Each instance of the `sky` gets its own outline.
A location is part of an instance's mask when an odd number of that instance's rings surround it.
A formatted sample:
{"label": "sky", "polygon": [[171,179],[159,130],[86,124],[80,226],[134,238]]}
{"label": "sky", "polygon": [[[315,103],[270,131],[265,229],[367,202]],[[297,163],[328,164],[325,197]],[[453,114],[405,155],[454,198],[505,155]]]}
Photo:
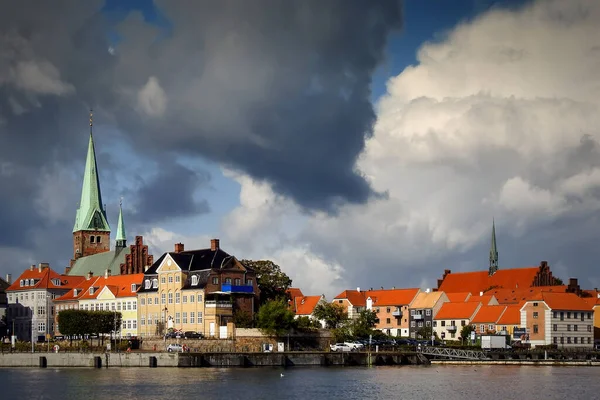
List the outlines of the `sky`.
{"label": "sky", "polygon": [[60,0],[50,3],[0,0],[0,78],[0,273],[16,276],[30,265],[45,262],[62,272],[72,256],[72,229],[80,193],[87,146],[89,109],[94,108],[94,134],[101,187],[114,237],[121,197],[129,243],[142,234],[156,258],[180,241],[189,249],[208,247],[210,238],[219,238],[223,249],[241,259],[270,259],[278,263],[304,293],[332,296],[349,288],[434,287],[444,271],[487,270],[492,220],[496,223],[500,268],[534,267],[547,260],[555,276],[578,279],[584,288],[598,287],[600,184],[600,38],[598,31],[600,3],[594,0],[498,1],[489,0],[348,2],[344,0],[289,2],[272,0],[240,1]]}

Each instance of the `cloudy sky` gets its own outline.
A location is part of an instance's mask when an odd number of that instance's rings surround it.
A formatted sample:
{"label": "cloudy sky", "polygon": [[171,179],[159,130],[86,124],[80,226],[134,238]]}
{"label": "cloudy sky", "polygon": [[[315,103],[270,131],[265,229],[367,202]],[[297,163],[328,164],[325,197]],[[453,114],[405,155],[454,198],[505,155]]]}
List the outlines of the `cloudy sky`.
{"label": "cloudy sky", "polygon": [[433,287],[445,268],[462,271],[487,268],[492,217],[496,221],[501,268],[533,266],[546,259],[560,278],[578,277],[585,288],[600,287],[600,220],[600,34],[600,2],[593,0],[501,1],[484,0],[351,2],[344,0],[284,2],[278,0],[240,1],[61,0],[46,2],[0,0],[0,173],[0,272],[17,275],[31,263],[47,262],[61,272],[72,255],[72,231],[80,190],[88,133],[88,108],[93,107],[96,148],[103,196],[112,228],[116,230],[119,200],[122,196],[128,236],[143,235],[157,257],[181,241],[187,249],[207,247],[210,238],[219,237],[223,248],[239,258],[275,260],[305,293],[333,295],[347,287]]}

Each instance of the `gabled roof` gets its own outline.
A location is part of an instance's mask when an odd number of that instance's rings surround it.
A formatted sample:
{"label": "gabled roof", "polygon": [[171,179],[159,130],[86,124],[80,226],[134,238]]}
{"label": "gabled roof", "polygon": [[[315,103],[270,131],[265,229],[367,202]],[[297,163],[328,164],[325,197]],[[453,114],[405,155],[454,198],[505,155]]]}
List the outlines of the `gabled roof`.
{"label": "gabled roof", "polygon": [[[150,275],[155,275],[162,262],[168,254],[183,271],[197,271],[215,269],[222,269],[228,267],[231,262],[236,262],[235,258],[219,248],[212,250],[210,248],[178,252],[169,252],[165,253],[147,270],[145,274]],[[247,270],[252,268],[244,266]]]}
{"label": "gabled roof", "polygon": [[447,293],[445,292],[450,302],[464,302],[468,300],[471,296],[471,292],[463,292]]}
{"label": "gabled roof", "polygon": [[[7,291],[29,290],[36,289],[63,289],[68,290],[80,283],[85,279],[83,276],[77,276],[63,275],[59,274],[50,268],[45,266],[40,272],[40,268],[34,266],[26,270],[10,285]],[[21,287],[20,284],[21,280],[33,280],[34,284]],[[58,280],[60,284],[56,285],[54,280]]]}
{"label": "gabled roof", "polygon": [[553,310],[580,311],[592,311],[592,306],[587,301],[573,293],[563,293],[543,292],[539,292],[536,296],[532,296],[528,301],[533,301],[538,300],[543,301]]}
{"label": "gabled roof", "polygon": [[346,290],[334,297],[334,300],[340,300],[345,299],[349,301],[353,306],[360,307],[366,307],[366,292],[362,291],[352,290]]}
{"label": "gabled roof", "polygon": [[448,302],[443,304],[440,310],[434,318],[435,320],[456,319],[471,319],[475,313],[481,305],[480,303],[472,302]]}
{"label": "gabled roof", "polygon": [[518,304],[531,298],[538,295],[542,291],[551,292],[564,293],[567,287],[564,284],[559,286],[551,286],[535,287],[519,289],[494,289],[486,292],[486,294],[495,296],[499,304]]}
{"label": "gabled roof", "polygon": [[520,310],[522,304],[517,305],[507,305],[505,310],[497,321],[497,325],[504,325],[509,326],[520,325],[521,321],[521,317]]}
{"label": "gabled roof", "polygon": [[55,302],[68,301],[77,301],[89,288],[91,286],[95,283],[98,277],[93,277],[89,279],[85,279],[76,286],[63,295],[59,297],[54,299]]}
{"label": "gabled roof", "polygon": [[492,288],[500,288],[509,289],[528,288],[532,286],[535,277],[539,270],[538,266],[528,268],[504,269],[496,271],[491,277],[488,271],[460,272],[456,272],[448,273],[443,280],[438,290],[449,293],[456,292],[470,292],[476,294],[487,291]]}
{"label": "gabled roof", "polygon": [[306,316],[311,315],[319,301],[323,300],[325,298],[322,296],[320,296],[308,296],[296,297],[294,298],[296,311],[295,314],[301,316]]}
{"label": "gabled roof", "polygon": [[70,277],[72,275],[87,276],[88,272],[92,272],[94,276],[104,276],[106,268],[110,270],[112,275],[119,275],[121,264],[125,263],[126,255],[130,254],[131,250],[129,246],[122,248],[118,248],[113,250],[87,256],[78,258],[73,265],[69,273]]}
{"label": "gabled roof", "polygon": [[499,303],[496,298],[492,295],[484,295],[482,296],[471,296],[465,301],[468,302],[481,302],[483,306],[484,305],[497,305],[497,303]]}
{"label": "gabled roof", "polygon": [[417,295],[412,303],[411,303],[409,308],[416,309],[422,309],[433,308],[440,299],[441,298],[447,299],[447,298],[444,292],[431,292],[427,293],[425,292],[421,292],[417,294]]}
{"label": "gabled roof", "polygon": [[366,297],[372,300],[372,305],[376,307],[387,306],[391,306],[408,305],[413,301],[420,290],[419,288],[410,288],[406,289],[394,289],[372,290],[366,291]]}
{"label": "gabled roof", "polygon": [[484,323],[489,324],[491,323],[496,324],[499,319],[507,307],[504,305],[483,305],[477,312],[470,322],[473,324]]}
{"label": "gabled roof", "polygon": [[[92,286],[94,287],[94,293],[92,293],[88,290],[84,291],[78,300],[91,300],[96,299],[105,288],[111,291],[115,297],[132,297],[136,296],[137,290],[140,286],[144,277],[144,274],[133,274],[104,277],[100,277],[95,280]],[[136,291],[132,291],[131,289],[132,284],[136,284]]]}

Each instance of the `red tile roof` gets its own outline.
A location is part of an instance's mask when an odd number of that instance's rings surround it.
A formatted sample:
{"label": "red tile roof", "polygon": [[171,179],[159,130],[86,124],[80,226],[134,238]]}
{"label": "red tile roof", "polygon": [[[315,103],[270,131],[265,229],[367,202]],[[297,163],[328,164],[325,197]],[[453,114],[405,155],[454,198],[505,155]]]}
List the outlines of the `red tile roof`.
{"label": "red tile roof", "polygon": [[592,311],[592,306],[587,301],[573,293],[563,293],[543,292],[539,292],[537,295],[532,297],[529,301],[538,300],[544,301],[552,310],[583,311]]}
{"label": "red tile roof", "polygon": [[[40,267],[34,267],[26,270],[5,290],[10,291],[14,291],[38,289],[63,289],[67,290],[72,288],[84,280],[86,279],[81,276],[72,276],[59,274],[50,268],[45,266],[40,272]],[[32,284],[21,286],[20,281],[33,281]],[[59,285],[54,284],[57,279],[59,284]]]}
{"label": "red tile roof", "polygon": [[484,295],[482,296],[472,296],[467,299],[466,302],[481,302],[483,306],[484,305],[490,305],[490,303],[494,303],[497,301],[493,295]]}
{"label": "red tile roof", "polygon": [[498,320],[496,325],[504,325],[508,326],[509,325],[513,326],[516,325],[520,325],[521,321],[521,316],[520,309],[523,304],[517,305],[507,305],[505,310]]}
{"label": "red tile roof", "polygon": [[379,307],[384,306],[392,306],[407,305],[411,303],[419,293],[420,289],[416,288],[411,288],[407,289],[395,289],[373,290],[368,290],[366,296],[371,298],[373,302],[373,306]]}
{"label": "red tile roof", "polygon": [[316,306],[323,298],[322,296],[315,295],[317,296],[309,296],[295,297],[296,312],[294,313],[297,315],[306,316],[311,315],[313,311]]}
{"label": "red tile roof", "polygon": [[507,307],[504,305],[483,305],[477,312],[471,321],[472,324],[481,324],[479,323],[492,324],[490,323],[496,324],[499,319]]}
{"label": "red tile roof", "polygon": [[566,289],[566,286],[563,285],[559,286],[551,286],[535,287],[519,289],[492,289],[485,294],[494,295],[500,304],[518,304],[535,296],[536,296],[542,291],[564,293]]}
{"label": "red tile roof", "polygon": [[494,287],[508,289],[529,288],[533,283],[535,277],[539,270],[538,266],[528,268],[506,269],[499,270],[490,277],[488,271],[460,272],[453,272],[446,275],[438,290],[448,293],[459,292],[470,292],[474,294],[478,294],[486,291]]}
{"label": "red tile roof", "polygon": [[94,277],[90,279],[86,279],[80,283],[75,287],[63,295],[53,300],[56,302],[67,301],[76,301],[88,290],[90,286],[94,284],[99,277]]}
{"label": "red tile roof", "polygon": [[481,303],[473,302],[448,302],[443,304],[440,310],[437,314],[434,319],[436,320],[457,319],[471,319],[475,313],[481,305]]}
{"label": "red tile roof", "polygon": [[136,283],[138,290],[141,285],[144,277],[143,272],[138,274],[120,275],[110,276],[107,278],[99,276],[93,284],[94,289],[94,293],[90,294],[89,290],[83,291],[82,295],[77,300],[87,300],[96,299],[105,287],[112,292],[115,297],[131,297],[135,296],[137,291],[131,291],[131,285]]}
{"label": "red tile roof", "polygon": [[350,290],[346,290],[334,297],[334,300],[339,300],[346,299],[354,306],[359,306],[366,307],[366,296],[364,291]]}
{"label": "red tile roof", "polygon": [[458,292],[454,293],[446,293],[447,296],[450,302],[464,302],[468,300],[471,296],[471,292]]}
{"label": "red tile roof", "polygon": [[304,296],[300,288],[288,288],[286,291],[290,298],[292,300],[297,297],[302,297]]}

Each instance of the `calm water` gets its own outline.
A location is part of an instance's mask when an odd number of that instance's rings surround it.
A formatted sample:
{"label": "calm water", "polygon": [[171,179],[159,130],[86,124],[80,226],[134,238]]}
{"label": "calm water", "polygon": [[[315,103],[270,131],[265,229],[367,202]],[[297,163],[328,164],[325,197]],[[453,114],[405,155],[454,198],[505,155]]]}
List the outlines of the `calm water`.
{"label": "calm water", "polygon": [[600,368],[588,367],[449,366],[426,367],[316,368],[270,369],[266,368],[240,369],[187,369],[165,368],[152,369],[142,368],[118,369],[0,369],[0,399],[87,399],[145,399],[312,399],[437,399],[479,400],[510,399],[600,399]]}

